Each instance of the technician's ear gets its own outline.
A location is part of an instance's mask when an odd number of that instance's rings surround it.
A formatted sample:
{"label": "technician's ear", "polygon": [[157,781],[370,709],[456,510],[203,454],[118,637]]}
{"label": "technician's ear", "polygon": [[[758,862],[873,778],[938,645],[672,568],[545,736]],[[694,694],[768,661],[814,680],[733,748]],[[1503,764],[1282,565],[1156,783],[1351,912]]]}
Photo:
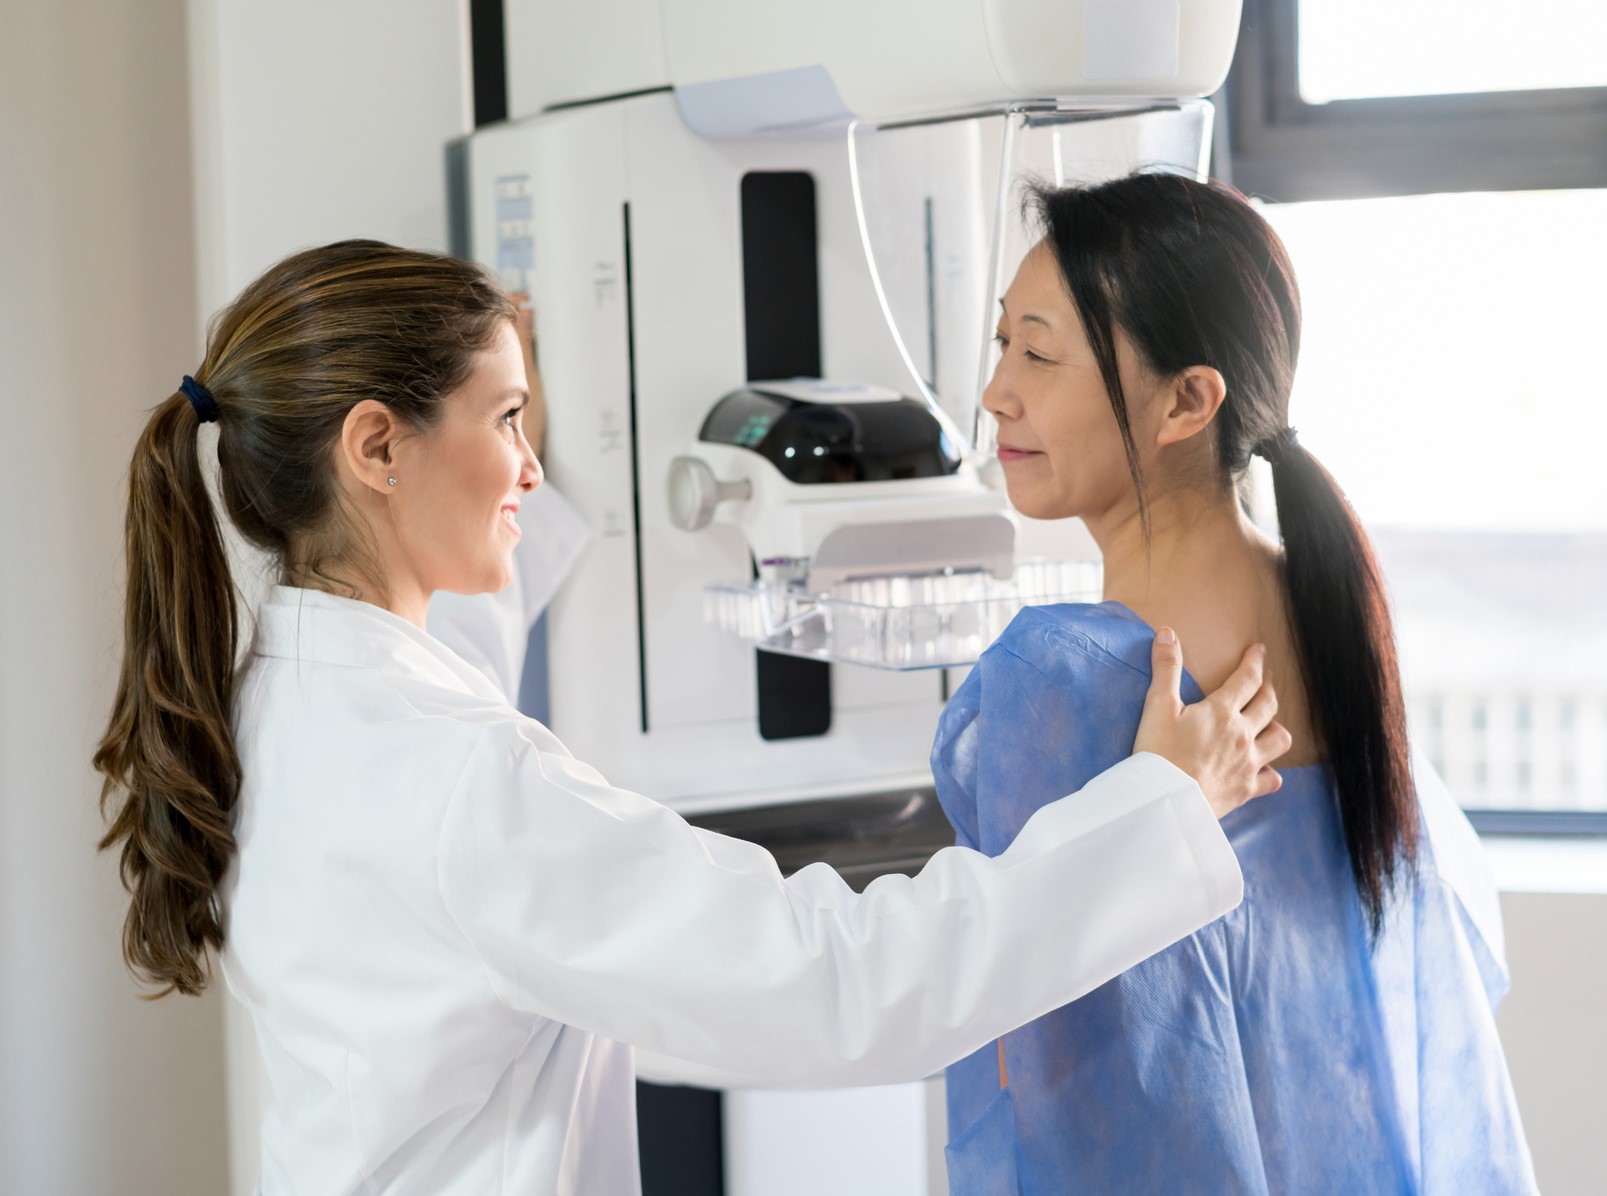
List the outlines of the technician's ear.
{"label": "technician's ear", "polygon": [[1163,401],[1167,406],[1156,443],[1163,446],[1183,442],[1195,436],[1208,427],[1219,411],[1226,396],[1225,382],[1219,370],[1204,366],[1193,366],[1182,371],[1168,382]]}
{"label": "technician's ear", "polygon": [[361,486],[384,494],[395,489],[395,447],[406,429],[389,407],[375,400],[362,400],[349,411],[342,426],[339,455],[343,470]]}

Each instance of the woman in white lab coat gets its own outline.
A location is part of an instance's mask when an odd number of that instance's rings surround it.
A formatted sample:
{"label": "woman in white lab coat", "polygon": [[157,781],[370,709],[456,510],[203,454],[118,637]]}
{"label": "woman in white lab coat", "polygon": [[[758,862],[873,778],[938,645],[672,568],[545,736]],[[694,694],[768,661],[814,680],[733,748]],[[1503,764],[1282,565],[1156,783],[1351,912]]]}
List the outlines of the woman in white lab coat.
{"label": "woman in white lab coat", "polygon": [[[1063,1004],[1234,907],[1241,874],[1216,818],[1278,782],[1268,765],[1287,744],[1255,651],[1219,694],[1186,711],[1176,699],[1180,654],[1168,643],[1136,756],[1034,817],[1002,856],[946,849],[915,878],[885,877],[858,895],[820,864],[785,879],[763,849],[695,829],[666,807],[611,786],[539,724],[516,713],[495,684],[422,630],[432,591],[493,592],[508,583],[518,507],[542,477],[520,427],[526,379],[507,297],[474,265],[368,242],[345,242],[295,255],[271,269],[215,321],[202,367],[153,413],[130,466],[126,654],[108,730],[96,756],[132,902],[123,945],[130,967],[165,991],[199,992],[209,980],[209,949],[254,1020],[270,1093],[261,1136],[265,1192],[636,1192],[632,1049],[769,1082],[877,1083],[926,1076],[1016,1025]],[[241,533],[280,558],[284,581],[259,608],[249,654],[237,676],[236,597],[197,450],[197,427],[216,419],[221,499]]]}

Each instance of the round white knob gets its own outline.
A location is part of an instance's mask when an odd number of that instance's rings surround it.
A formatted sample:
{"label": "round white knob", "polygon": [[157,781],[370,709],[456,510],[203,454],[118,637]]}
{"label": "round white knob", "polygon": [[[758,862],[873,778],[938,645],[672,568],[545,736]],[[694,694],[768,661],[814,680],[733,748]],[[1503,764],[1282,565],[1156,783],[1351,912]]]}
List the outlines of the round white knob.
{"label": "round white knob", "polygon": [[708,526],[719,503],[730,500],[745,500],[751,497],[751,483],[745,479],[732,482],[720,482],[707,463],[700,458],[689,456],[679,456],[671,460],[667,488],[671,523],[682,530],[695,531]]}

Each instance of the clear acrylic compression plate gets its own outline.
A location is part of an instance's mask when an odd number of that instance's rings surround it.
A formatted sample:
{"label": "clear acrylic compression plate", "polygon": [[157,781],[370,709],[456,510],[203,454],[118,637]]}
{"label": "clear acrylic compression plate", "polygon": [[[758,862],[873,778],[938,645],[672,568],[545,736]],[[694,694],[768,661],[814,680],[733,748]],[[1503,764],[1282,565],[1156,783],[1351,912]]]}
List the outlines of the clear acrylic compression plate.
{"label": "clear acrylic compression plate", "polygon": [[765,650],[814,659],[852,663],[896,671],[971,665],[1024,606],[1100,600],[1103,570],[1097,561],[1020,561],[1012,578],[1002,580],[980,571],[851,579],[823,594],[810,593],[799,585],[767,580],[705,588],[706,621]]}

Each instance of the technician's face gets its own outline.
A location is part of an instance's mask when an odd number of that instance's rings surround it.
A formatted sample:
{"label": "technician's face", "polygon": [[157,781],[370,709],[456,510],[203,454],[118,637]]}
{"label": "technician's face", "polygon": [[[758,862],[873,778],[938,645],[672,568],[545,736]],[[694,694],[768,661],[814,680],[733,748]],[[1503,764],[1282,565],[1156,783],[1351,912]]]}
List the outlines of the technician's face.
{"label": "technician's face", "polygon": [[[998,328],[1003,353],[983,397],[983,405],[998,421],[999,454],[1011,503],[1032,518],[1096,517],[1135,497],[1118,426],[1096,361],[1052,253],[1041,241],[1025,258],[1003,300]],[[1143,372],[1127,339],[1117,330],[1118,363],[1137,432],[1143,392]]]}
{"label": "technician's face", "polygon": [[492,347],[481,353],[468,380],[445,399],[445,414],[437,425],[414,442],[404,482],[390,497],[406,506],[396,512],[401,544],[426,593],[439,590],[467,593],[499,591],[512,579],[512,551],[522,533],[515,520],[522,496],[542,482],[542,470],[522,430],[522,410],[528,396],[523,354],[512,324],[505,323]]}

